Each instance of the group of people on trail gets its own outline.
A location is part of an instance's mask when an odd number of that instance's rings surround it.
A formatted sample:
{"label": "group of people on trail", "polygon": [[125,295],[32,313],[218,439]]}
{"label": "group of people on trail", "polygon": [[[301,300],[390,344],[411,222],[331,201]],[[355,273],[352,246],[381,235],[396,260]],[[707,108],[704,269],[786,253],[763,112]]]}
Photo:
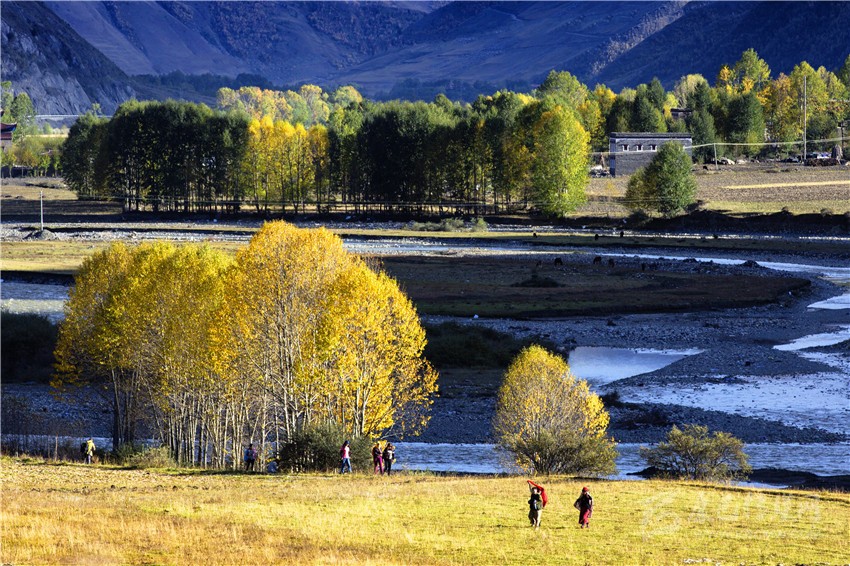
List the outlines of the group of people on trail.
{"label": "group of people on trail", "polygon": [[[548,502],[548,498],[544,487],[528,479],[527,481],[531,494],[528,501],[529,507],[529,512],[528,517],[533,528],[539,528],[541,519],[542,511]],[[589,527],[589,522],[592,515],[593,505],[593,499],[589,492],[589,487],[583,487],[581,494],[574,504],[574,506],[579,512],[579,516],[578,521],[581,528]]]}
{"label": "group of people on trail", "polygon": [[[395,454],[396,448],[391,442],[387,442],[382,450],[380,442],[376,442],[372,448],[371,452],[374,466],[374,473],[377,475],[391,475],[393,464],[396,458]],[[351,454],[350,440],[345,440],[340,449],[340,455],[341,461],[340,470],[340,474],[351,473],[352,469],[350,460]]]}

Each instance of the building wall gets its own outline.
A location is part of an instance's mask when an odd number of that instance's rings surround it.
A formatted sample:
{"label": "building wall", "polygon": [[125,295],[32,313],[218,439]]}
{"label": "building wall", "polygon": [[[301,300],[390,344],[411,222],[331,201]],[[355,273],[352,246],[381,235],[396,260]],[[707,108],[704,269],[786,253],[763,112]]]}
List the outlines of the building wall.
{"label": "building wall", "polygon": [[688,154],[691,155],[692,138],[691,134],[683,133],[622,133],[614,132],[609,135],[610,169],[612,176],[630,175],[640,168],[648,165],[661,145],[671,140],[682,144]]}

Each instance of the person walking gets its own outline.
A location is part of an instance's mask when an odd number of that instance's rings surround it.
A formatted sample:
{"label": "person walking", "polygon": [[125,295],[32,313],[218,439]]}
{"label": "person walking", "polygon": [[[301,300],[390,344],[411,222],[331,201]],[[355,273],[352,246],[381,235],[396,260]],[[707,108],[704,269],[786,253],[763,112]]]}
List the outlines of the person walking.
{"label": "person walking", "polygon": [[249,444],[245,451],[244,455],[244,459],[245,471],[254,471],[254,466],[256,458],[256,451],[254,448],[252,443]]}
{"label": "person walking", "polygon": [[350,441],[346,439],[340,449],[341,463],[340,474],[344,474],[345,472],[352,473],[352,470],[350,462]]}
{"label": "person walking", "polygon": [[587,487],[583,487],[582,492],[578,499],[575,501],[574,506],[579,512],[579,517],[578,521],[580,525],[580,528],[589,528],[589,522],[592,515],[593,507],[593,499]]}
{"label": "person walking", "polygon": [[93,442],[93,438],[89,438],[85,444],[85,464],[92,464],[94,455],[96,450],[95,443]]}
{"label": "person walking", "polygon": [[383,475],[383,464],[382,451],[379,442],[376,442],[372,448],[372,452],[375,474],[378,475]]}
{"label": "person walking", "polygon": [[540,490],[536,487],[531,487],[531,495],[528,502],[529,506],[529,512],[528,516],[532,527],[539,528],[543,505]]}
{"label": "person walking", "polygon": [[390,442],[388,442],[382,453],[384,468],[386,475],[390,476],[395,457],[395,449],[394,445]]}

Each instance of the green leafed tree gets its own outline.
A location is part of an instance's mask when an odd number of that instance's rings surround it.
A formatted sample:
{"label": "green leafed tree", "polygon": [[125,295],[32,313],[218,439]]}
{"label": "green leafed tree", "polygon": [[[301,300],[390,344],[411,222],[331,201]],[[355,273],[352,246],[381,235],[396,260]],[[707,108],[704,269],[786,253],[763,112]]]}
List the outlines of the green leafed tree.
{"label": "green leafed tree", "polygon": [[681,145],[675,142],[664,143],[647,167],[640,169],[630,178],[625,195],[625,203],[631,210],[656,211],[666,216],[670,216],[680,211],[693,202],[697,186],[691,169],[692,165],[691,159]]}
{"label": "green leafed tree", "polygon": [[573,113],[561,106],[555,106],[550,109],[541,108],[537,109],[531,108],[532,113],[540,111],[532,127],[532,146],[531,179],[535,199],[544,213],[554,216],[564,216],[573,211],[586,201],[587,168],[589,160],[589,149],[590,137]]}
{"label": "green leafed tree", "polygon": [[605,435],[609,418],[599,397],[590,391],[587,382],[574,377],[563,359],[536,345],[522,350],[507,370],[498,394],[496,413],[493,426],[498,444],[513,454],[516,462],[523,469],[543,474],[558,473],[603,476],[615,472],[616,444]]}
{"label": "green leafed tree", "polygon": [[743,478],[751,471],[742,441],[725,432],[716,432],[710,436],[707,427],[696,425],[685,425],[681,430],[674,425],[669,432],[666,441],[658,443],[654,448],[641,448],[641,454],[649,466],[657,468],[663,475],[674,478],[707,481],[728,481]]}

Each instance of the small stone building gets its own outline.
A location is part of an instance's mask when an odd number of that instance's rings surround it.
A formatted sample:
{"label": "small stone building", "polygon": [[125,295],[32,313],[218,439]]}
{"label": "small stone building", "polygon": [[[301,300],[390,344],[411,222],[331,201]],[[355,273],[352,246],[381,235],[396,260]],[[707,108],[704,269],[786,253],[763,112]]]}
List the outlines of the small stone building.
{"label": "small stone building", "polygon": [[630,175],[639,168],[647,166],[659,148],[666,142],[672,141],[682,144],[686,152],[691,156],[692,137],[691,133],[652,133],[630,132],[614,132],[609,135],[610,171],[612,176]]}

